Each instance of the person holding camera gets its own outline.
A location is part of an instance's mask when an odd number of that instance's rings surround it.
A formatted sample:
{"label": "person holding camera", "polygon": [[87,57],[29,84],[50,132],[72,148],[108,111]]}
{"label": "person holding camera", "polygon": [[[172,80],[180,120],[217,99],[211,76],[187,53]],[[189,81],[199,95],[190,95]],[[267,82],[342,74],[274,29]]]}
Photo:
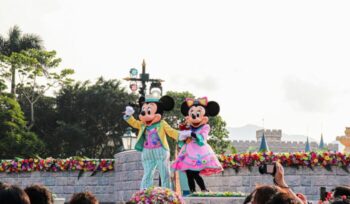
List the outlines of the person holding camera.
{"label": "person holding camera", "polygon": [[282,189],[282,192],[280,193],[285,193],[287,196],[288,197],[292,199],[298,203],[306,204],[308,203],[306,197],[302,194],[295,194],[292,190],[288,185],[285,180],[284,173],[284,169],[282,165],[278,162],[275,162],[275,169],[274,180],[273,180],[275,185]]}
{"label": "person holding camera", "polygon": [[[255,190],[255,192],[252,197],[251,202],[253,204],[267,203],[269,204],[281,204],[285,203],[287,204],[292,203],[296,203],[307,204],[307,200],[305,196],[302,194],[295,194],[285,181],[284,173],[284,169],[282,165],[278,162],[273,162],[275,163],[261,165],[259,168],[259,172],[262,174],[269,174],[273,176],[274,186],[265,185],[264,189],[272,189],[271,193],[268,195],[264,191],[265,196],[263,200],[258,196],[260,187]],[[269,197],[267,202],[266,203],[266,196],[270,196]]]}

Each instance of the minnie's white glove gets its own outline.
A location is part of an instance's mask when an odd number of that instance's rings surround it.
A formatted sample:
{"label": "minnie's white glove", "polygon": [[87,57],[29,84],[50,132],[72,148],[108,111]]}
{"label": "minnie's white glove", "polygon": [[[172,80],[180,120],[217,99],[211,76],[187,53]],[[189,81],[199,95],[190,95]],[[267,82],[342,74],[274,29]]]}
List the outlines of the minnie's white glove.
{"label": "minnie's white glove", "polygon": [[191,132],[193,131],[189,130],[182,130],[184,131],[180,131],[179,136],[179,140],[183,141],[187,139],[189,137],[191,137]]}
{"label": "minnie's white glove", "polygon": [[124,112],[126,116],[130,116],[134,114],[135,111],[134,111],[133,107],[129,106],[126,106],[125,112]]}

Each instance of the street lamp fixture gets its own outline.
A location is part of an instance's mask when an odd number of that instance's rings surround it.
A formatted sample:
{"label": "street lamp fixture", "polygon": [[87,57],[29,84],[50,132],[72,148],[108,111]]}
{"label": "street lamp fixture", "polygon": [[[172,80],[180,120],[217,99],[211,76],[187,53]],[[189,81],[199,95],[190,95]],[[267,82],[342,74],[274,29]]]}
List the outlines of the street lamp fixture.
{"label": "street lamp fixture", "polygon": [[[161,83],[165,81],[161,79],[151,79],[149,73],[146,73],[146,65],[145,60],[143,60],[142,65],[142,71],[139,75],[137,68],[131,68],[129,72],[129,77],[124,78],[124,80],[131,82],[130,83],[129,87],[133,93],[136,93],[139,88],[139,91],[140,95],[145,97],[146,93],[147,83],[151,81],[151,85],[149,91],[150,94],[153,95],[152,93],[156,94],[160,96],[162,95],[162,88]],[[140,87],[137,83],[141,83]],[[157,90],[152,90],[154,89],[159,89]]]}
{"label": "street lamp fixture", "polygon": [[122,140],[124,148],[124,150],[132,150],[134,147],[136,143],[137,139],[136,134],[131,131],[132,129],[131,127],[127,127],[125,134],[122,136]]}

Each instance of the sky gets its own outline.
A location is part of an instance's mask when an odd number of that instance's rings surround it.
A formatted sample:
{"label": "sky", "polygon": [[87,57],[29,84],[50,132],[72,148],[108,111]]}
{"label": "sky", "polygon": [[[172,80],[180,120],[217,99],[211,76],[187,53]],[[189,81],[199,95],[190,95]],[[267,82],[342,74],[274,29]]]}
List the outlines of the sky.
{"label": "sky", "polygon": [[95,81],[100,75],[108,79],[120,79],[127,76],[129,69],[134,67],[140,70],[142,60],[146,59],[147,69],[152,78],[160,78],[166,80],[163,84],[164,90],[181,91],[188,91],[197,96],[208,96],[209,100],[216,100],[221,106],[220,114],[231,128],[250,124],[254,124],[273,129],[280,129],[289,134],[304,134],[318,140],[322,131],[326,142],[334,141],[336,136],[343,135],[346,126],[350,126],[350,1],[252,1],[208,1],[202,0],[182,1],[160,1],[74,0],[0,0],[0,35],[6,35],[10,27],[16,24],[26,33],[36,33],[42,37],[46,49],[55,50],[63,60],[61,68],[73,68],[76,72],[74,79]]}

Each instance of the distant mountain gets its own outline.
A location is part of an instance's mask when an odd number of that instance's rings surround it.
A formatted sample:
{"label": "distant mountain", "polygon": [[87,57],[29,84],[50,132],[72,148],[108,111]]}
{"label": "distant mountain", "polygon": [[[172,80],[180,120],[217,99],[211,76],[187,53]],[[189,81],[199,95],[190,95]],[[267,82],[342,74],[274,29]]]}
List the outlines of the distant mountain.
{"label": "distant mountain", "polygon": [[[263,127],[252,124],[247,124],[247,125],[240,127],[229,127],[227,128],[230,134],[229,133],[229,138],[232,140],[256,140],[256,131],[262,129],[263,129]],[[308,136],[303,135],[293,134],[288,134],[283,132],[283,129],[282,131],[282,141],[306,141],[307,137]],[[319,141],[312,138],[309,138],[310,141],[314,141],[318,142]]]}

